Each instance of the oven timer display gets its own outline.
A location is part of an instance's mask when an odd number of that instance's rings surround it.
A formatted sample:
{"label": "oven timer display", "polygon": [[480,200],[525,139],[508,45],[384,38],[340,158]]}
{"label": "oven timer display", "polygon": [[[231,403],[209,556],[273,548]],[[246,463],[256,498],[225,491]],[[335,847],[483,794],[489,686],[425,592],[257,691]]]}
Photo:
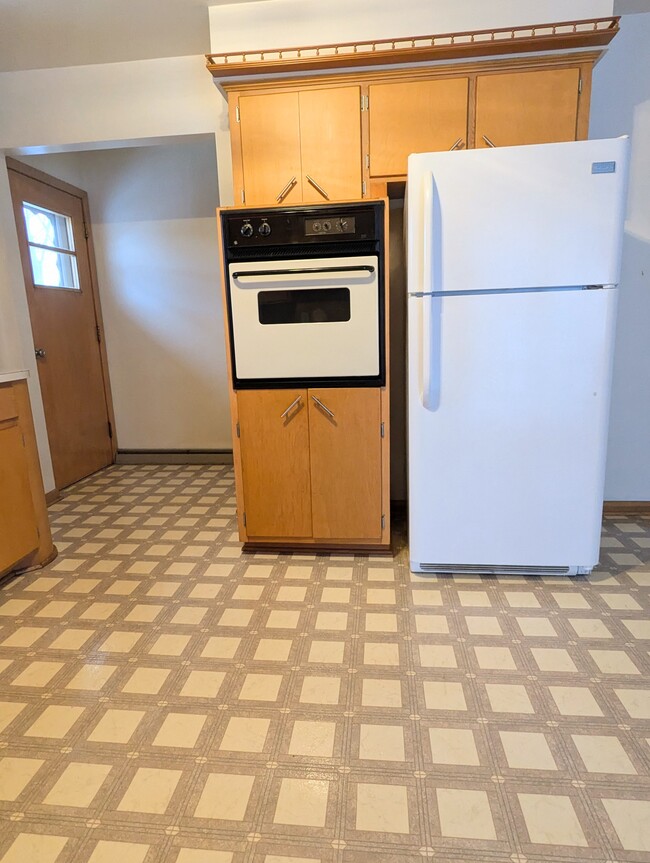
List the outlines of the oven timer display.
{"label": "oven timer display", "polygon": [[355,217],[339,217],[333,216],[324,218],[309,218],[305,220],[305,236],[311,236],[334,234],[355,234]]}

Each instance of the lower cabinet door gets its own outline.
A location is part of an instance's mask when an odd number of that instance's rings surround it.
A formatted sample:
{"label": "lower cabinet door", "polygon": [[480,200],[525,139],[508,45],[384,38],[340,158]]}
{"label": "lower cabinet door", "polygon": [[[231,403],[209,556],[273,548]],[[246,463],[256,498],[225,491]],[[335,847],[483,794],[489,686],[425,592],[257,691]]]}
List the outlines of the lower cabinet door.
{"label": "lower cabinet door", "polygon": [[17,425],[0,429],[0,572],[8,569],[38,547],[39,539],[31,493],[26,455],[21,430]]}
{"label": "lower cabinet door", "polygon": [[313,527],[313,539],[374,540],[381,538],[381,410],[379,389],[349,388],[308,389]]}
{"label": "lower cabinet door", "polygon": [[253,390],[239,391],[237,397],[243,488],[247,534],[249,538],[303,538],[312,536],[312,527],[307,390]]}

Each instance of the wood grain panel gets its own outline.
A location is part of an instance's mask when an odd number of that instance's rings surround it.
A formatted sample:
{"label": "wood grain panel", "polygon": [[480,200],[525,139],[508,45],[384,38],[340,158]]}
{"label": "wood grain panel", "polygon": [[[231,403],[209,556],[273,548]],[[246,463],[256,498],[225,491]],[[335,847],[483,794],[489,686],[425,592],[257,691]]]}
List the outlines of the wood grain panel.
{"label": "wood grain panel", "polygon": [[[241,141],[245,202],[246,206],[255,206],[299,203],[302,199],[302,191],[300,147],[299,96],[297,92],[242,96],[239,100]],[[276,198],[294,176],[297,181],[279,203]]]}
{"label": "wood grain panel", "polygon": [[38,548],[39,540],[29,480],[27,460],[22,432],[16,423],[0,430],[0,572],[5,571]]}
{"label": "wood grain panel", "polygon": [[357,199],[362,197],[361,120],[360,97],[361,91],[359,86],[353,86],[316,90],[300,91],[300,130],[302,165],[302,185],[303,203],[321,203],[327,200],[308,180],[308,175],[324,189],[331,200]]}
{"label": "wood grain panel", "polygon": [[[308,389],[311,456],[311,472],[314,539],[355,539],[359,541],[380,538],[382,533],[381,522],[382,506],[381,399],[379,389],[365,388]],[[313,398],[319,399],[335,416],[331,417]]]}
{"label": "wood grain panel", "polygon": [[476,111],[476,148],[488,147],[485,136],[497,146],[505,146],[575,140],[577,131],[580,69],[574,68],[551,69],[479,76],[477,80]]}
{"label": "wood grain panel", "polygon": [[5,386],[0,385],[0,422],[16,418],[18,415],[18,410],[12,384],[4,385]]}
{"label": "wood grain panel", "polygon": [[466,147],[467,141],[468,97],[469,81],[468,77],[459,77],[426,81],[400,83],[374,84],[369,87],[370,155],[370,175],[375,177],[382,176],[401,176],[407,174],[407,158],[410,153],[449,150],[459,138]]}
{"label": "wood grain panel", "polygon": [[[247,537],[311,537],[312,525],[307,397],[306,390],[247,390],[237,392],[237,406],[240,429],[240,442]],[[283,412],[300,396],[300,401],[282,418]]]}

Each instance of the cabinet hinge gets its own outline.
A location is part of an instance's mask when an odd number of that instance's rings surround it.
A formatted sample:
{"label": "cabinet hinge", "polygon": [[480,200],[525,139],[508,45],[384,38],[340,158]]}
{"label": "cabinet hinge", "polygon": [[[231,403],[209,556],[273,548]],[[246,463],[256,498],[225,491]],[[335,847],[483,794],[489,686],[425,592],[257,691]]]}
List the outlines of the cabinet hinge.
{"label": "cabinet hinge", "polygon": [[385,436],[385,427],[384,422],[381,422],[380,427],[380,432],[381,438],[384,438]]}
{"label": "cabinet hinge", "polygon": [[244,510],[243,515],[243,524],[246,528],[247,525],[247,522],[246,513]]}
{"label": "cabinet hinge", "polygon": [[364,179],[362,182],[362,197],[365,197],[366,193],[366,182]]}
{"label": "cabinet hinge", "polygon": [[370,158],[369,154],[366,154],[365,161],[365,165],[368,170],[370,167]]}
{"label": "cabinet hinge", "polygon": [[236,121],[238,123],[240,123],[240,112],[239,105],[237,105],[235,109]]}
{"label": "cabinet hinge", "polygon": [[580,76],[578,84],[578,93],[581,94],[582,92],[582,79]]}
{"label": "cabinet hinge", "polygon": [[108,433],[109,439],[111,439],[112,441],[113,436],[112,425],[110,421],[109,420],[107,424],[108,426]]}
{"label": "cabinet hinge", "polygon": [[236,434],[237,438],[240,438],[240,426],[239,421],[237,421],[236,426]]}
{"label": "cabinet hinge", "polygon": [[101,343],[101,333],[99,325],[97,323],[96,328],[96,336],[98,343],[102,344]]}
{"label": "cabinet hinge", "polygon": [[87,241],[89,237],[89,234],[87,226],[85,219],[83,221],[83,225],[84,237]]}
{"label": "cabinet hinge", "polygon": [[241,190],[241,203],[244,204],[245,204],[245,192],[243,188]]}
{"label": "cabinet hinge", "polygon": [[381,525],[382,531],[385,527],[385,514],[382,514],[381,519]]}
{"label": "cabinet hinge", "polygon": [[369,109],[369,96],[365,95],[361,95],[361,111],[368,111]]}

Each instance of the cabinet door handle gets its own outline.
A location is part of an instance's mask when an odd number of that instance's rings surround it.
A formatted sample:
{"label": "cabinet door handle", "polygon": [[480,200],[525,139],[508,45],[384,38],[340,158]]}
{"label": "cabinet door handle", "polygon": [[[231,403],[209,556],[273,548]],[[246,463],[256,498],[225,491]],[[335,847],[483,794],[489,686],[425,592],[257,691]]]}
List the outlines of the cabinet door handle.
{"label": "cabinet door handle", "polygon": [[310,175],[306,175],[306,178],[311,185],[327,200],[330,200],[329,196],[326,192]]}
{"label": "cabinet door handle", "polygon": [[333,419],[335,415],[329,408],[323,404],[321,400],[316,397],[317,396],[312,395],[312,398],[315,403]]}
{"label": "cabinet door handle", "polygon": [[296,184],[298,179],[294,175],[288,182],[278,195],[276,199],[277,202],[281,202],[287,195]]}
{"label": "cabinet door handle", "polygon": [[449,149],[452,151],[463,147],[464,142],[462,137],[459,137]]}
{"label": "cabinet door handle", "polygon": [[280,418],[286,417],[294,407],[298,405],[302,398],[302,395],[298,395],[294,400],[285,410],[280,416]]}
{"label": "cabinet door handle", "polygon": [[495,148],[496,146],[486,135],[482,135],[482,137],[487,146],[491,148]]}

